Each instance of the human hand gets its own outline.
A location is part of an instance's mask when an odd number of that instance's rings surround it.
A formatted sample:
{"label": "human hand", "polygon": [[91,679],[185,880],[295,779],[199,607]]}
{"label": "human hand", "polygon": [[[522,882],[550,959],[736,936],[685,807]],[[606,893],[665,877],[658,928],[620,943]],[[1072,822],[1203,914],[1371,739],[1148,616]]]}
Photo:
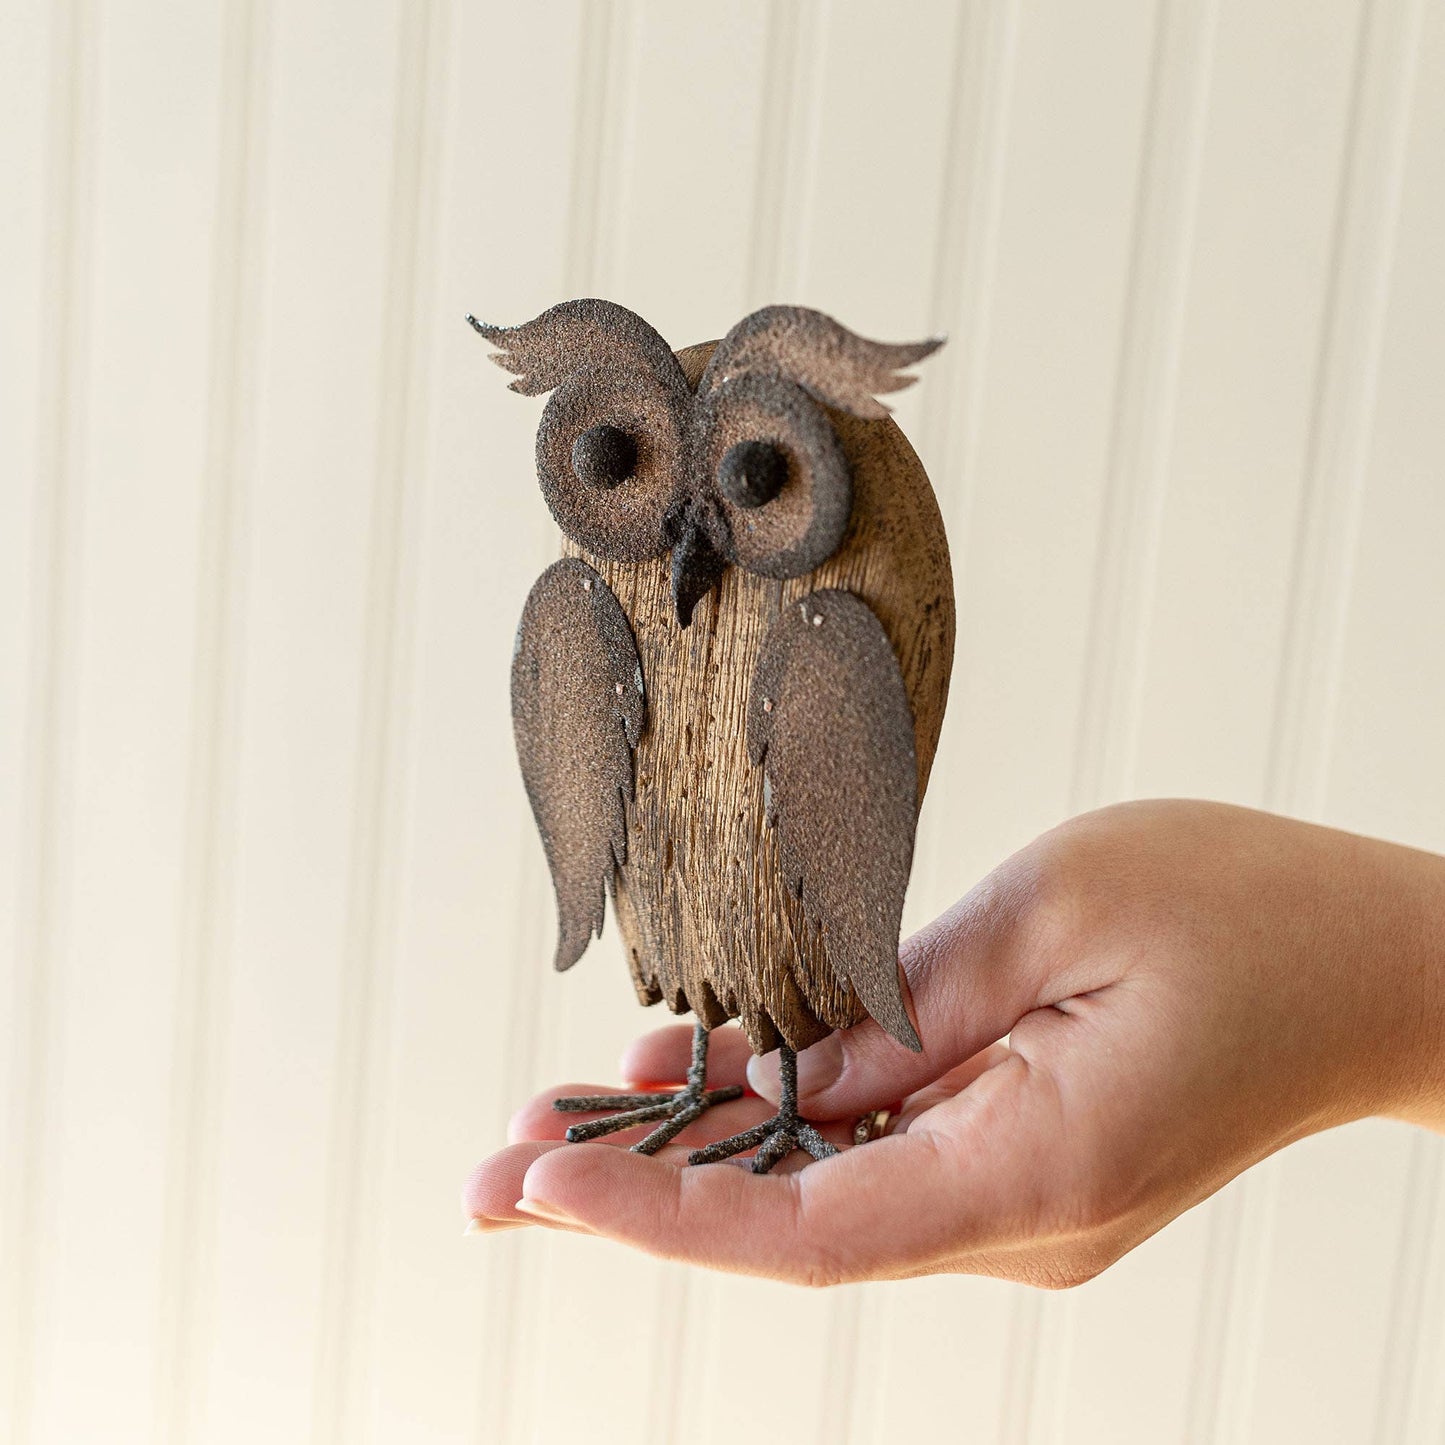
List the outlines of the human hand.
{"label": "human hand", "polygon": [[[735,1165],[682,1166],[689,1148],[747,1127],[773,1112],[756,1096],[713,1108],[657,1157],[636,1156],[613,1140],[572,1146],[559,1142],[569,1119],[552,1111],[550,1089],[515,1116],[511,1145],[480,1164],[467,1185],[466,1208],[481,1230],[534,1222],[609,1236],[663,1257],[812,1284],[946,1272],[982,1273],[1055,1288],[1085,1281],[1276,1148],[1338,1123],[1382,1113],[1445,1130],[1445,858],[1248,810],[1204,803],[1164,801],[1119,805],[1069,821],[1016,854],[900,950],[925,1051],[911,1055],[869,1020],[799,1055],[800,1112],[842,1145],[860,1113],[893,1105],[898,1114],[888,1137],[793,1171],[758,1177]],[[751,1081],[765,1097],[777,1099],[777,1055],[753,1060],[738,1030],[715,1032],[709,1084]],[[626,1079],[681,1079],[688,1060],[690,1028],[676,1025],[640,1039],[623,1060]]]}

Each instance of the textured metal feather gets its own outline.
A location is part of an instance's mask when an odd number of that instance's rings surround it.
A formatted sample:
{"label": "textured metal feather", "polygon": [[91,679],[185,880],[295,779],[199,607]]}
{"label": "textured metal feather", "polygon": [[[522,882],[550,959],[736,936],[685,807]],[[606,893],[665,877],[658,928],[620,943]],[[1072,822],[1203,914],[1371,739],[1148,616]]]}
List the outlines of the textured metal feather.
{"label": "textured metal feather", "polygon": [[767,306],[743,319],[722,339],[708,364],[697,390],[700,396],[733,377],[751,372],[778,374],[794,382],[826,404],[867,420],[885,417],[890,410],[875,398],[911,386],[917,378],[899,374],[902,369],[921,361],[943,344],[943,337],[915,343],[891,344],[864,339],[821,312],[797,306]]}
{"label": "textured metal feather", "polygon": [[606,894],[627,851],[625,804],[634,796],[633,752],[647,724],[644,680],[635,640],[624,611],[602,577],[579,558],[564,558],[546,569],[530,591],[517,632],[511,679],[514,734],[523,778],[549,864],[556,897],[559,933],[554,965],[561,971],[576,962],[603,924]]}
{"label": "textured metal feather", "polygon": [[689,389],[674,353],[653,327],[631,310],[610,301],[587,298],[556,304],[529,322],[513,327],[500,327],[467,317],[471,326],[499,349],[490,359],[516,376],[509,389],[525,395],[537,395],[553,390],[578,371],[597,365],[616,371],[631,368],[649,373],[685,394]]}
{"label": "textured metal feather", "polygon": [[763,767],[767,818],[777,831],[780,865],[787,884],[800,897],[807,920],[819,928],[830,967],[853,987],[870,1014],[899,1042],[916,1051],[921,1047],[903,1002],[898,961],[901,915],[911,864],[919,801],[914,724],[900,667],[882,625],[867,604],[848,591],[822,589],[786,606],[770,629],[759,657],[747,708],[748,755]]}

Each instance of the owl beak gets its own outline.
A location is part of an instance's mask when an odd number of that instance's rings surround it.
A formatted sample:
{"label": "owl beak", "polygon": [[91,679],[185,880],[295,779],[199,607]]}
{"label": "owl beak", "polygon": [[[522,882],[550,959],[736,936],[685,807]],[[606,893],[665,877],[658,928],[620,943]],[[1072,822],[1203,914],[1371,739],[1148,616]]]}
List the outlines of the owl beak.
{"label": "owl beak", "polygon": [[718,583],[725,566],[724,560],[715,549],[705,531],[697,525],[689,525],[673,548],[671,555],[671,587],[679,627],[688,628],[697,603]]}

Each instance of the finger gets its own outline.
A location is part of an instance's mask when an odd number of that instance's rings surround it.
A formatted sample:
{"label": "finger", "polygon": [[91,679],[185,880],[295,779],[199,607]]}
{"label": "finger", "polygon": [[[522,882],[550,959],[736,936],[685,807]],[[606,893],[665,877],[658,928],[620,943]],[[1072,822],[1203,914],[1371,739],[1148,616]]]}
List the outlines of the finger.
{"label": "finger", "polygon": [[[464,1184],[462,1202],[468,1225],[465,1234],[498,1232],[539,1223],[583,1233],[594,1232],[578,1221],[550,1219],[518,1209],[522,1197],[524,1177],[529,1166],[548,1152],[576,1148],[561,1141],[527,1141],[512,1144],[490,1156],[475,1167]],[[684,1146],[672,1146],[656,1155],[657,1160],[674,1169],[685,1168],[688,1149]]]}
{"label": "finger", "polygon": [[522,1182],[529,1166],[548,1150],[558,1147],[555,1143],[528,1142],[513,1144],[489,1157],[474,1168],[464,1184],[462,1199],[464,1214],[473,1225],[467,1232],[489,1232],[535,1223],[534,1219],[517,1211],[514,1206],[521,1195]]}
{"label": "finger", "polygon": [[[668,1081],[681,1082],[686,1076],[692,1058],[693,1026],[682,1024],[656,1030],[635,1040],[624,1053],[621,1063],[621,1077],[628,1082]],[[711,1031],[708,1040],[707,1081],[710,1088],[745,1083],[747,1061],[753,1055],[746,1037],[738,1027],[726,1026]]]}
{"label": "finger", "polygon": [[677,1169],[662,1161],[586,1143],[536,1157],[523,1179],[523,1200],[544,1217],[597,1232],[655,1255],[727,1271],[814,1284],[906,1276],[945,1266],[962,1254],[1016,1242],[1029,1235],[1028,1211],[1038,1208],[1040,1162],[1046,1178],[1050,1145],[1027,1126],[1028,1115],[1048,1116],[1029,1105],[1031,1091],[1046,1103],[1048,1091],[1024,1088],[1029,1069],[1017,1059],[979,1082],[1013,1074],[975,1107],[958,1111],[959,1141],[924,1128],[880,1140],[780,1178],[716,1166]]}
{"label": "finger", "polygon": [[[462,1193],[463,1210],[469,1225],[466,1233],[487,1233],[544,1222],[537,1215],[518,1211],[517,1204],[522,1197],[524,1176],[531,1164],[551,1151],[566,1151],[576,1147],[560,1141],[526,1141],[509,1145],[478,1164],[467,1178]],[[689,1148],[685,1145],[667,1147],[655,1157],[675,1169],[685,1168]],[[557,1227],[570,1228],[577,1232],[592,1232],[579,1223],[555,1221]]]}
{"label": "finger", "polygon": [[[1059,962],[1021,901],[1030,884],[1015,877],[1027,867],[1017,858],[1005,864],[956,905],[903,943],[899,956],[914,1002],[923,1052],[914,1053],[900,1045],[872,1019],[833,1034],[797,1056],[800,1112],[815,1118],[846,1117],[903,1097],[939,1078],[1009,1032],[1014,1024],[1058,989]],[[775,1053],[752,1061],[748,1071],[749,1083],[764,1097],[779,1098],[778,1059]],[[1061,996],[1074,991],[1079,982],[1071,980]]]}
{"label": "finger", "polygon": [[975,1055],[930,1084],[906,1098],[898,1110],[890,1132],[906,1131],[917,1119],[960,1094],[990,1069],[998,1066],[1009,1057],[1010,1051],[1005,1044],[995,1044]]}

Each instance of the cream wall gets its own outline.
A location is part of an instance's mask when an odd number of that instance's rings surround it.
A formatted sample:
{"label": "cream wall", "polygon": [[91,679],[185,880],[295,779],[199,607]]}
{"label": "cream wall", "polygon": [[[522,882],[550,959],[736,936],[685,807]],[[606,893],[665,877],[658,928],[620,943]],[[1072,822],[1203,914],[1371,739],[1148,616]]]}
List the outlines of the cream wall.
{"label": "cream wall", "polygon": [[[1445,850],[1445,248],[1445,10],[1424,0],[1065,4],[739,4],[6,0],[0,69],[0,898],[5,1108],[0,1113],[0,1437],[12,1442],[505,1441],[1434,1442],[1445,1440],[1445,1140],[1370,1122],[1277,1155],[1081,1291],[1050,1297],[965,1278],[813,1294],[670,1268],[595,1242],[528,1231],[462,1242],[456,1193],[467,1167],[500,1140],[510,1106],[547,1081],[609,1076],[640,1015],[610,936],[565,981],[552,976],[545,871],[511,755],[505,678],[515,616],[556,542],[529,463],[536,406],[510,395],[461,313],[514,322],[577,293],[619,298],[683,345],[774,299],[821,305],[867,335],[953,337],[898,408],[939,487],[958,575],[956,677],[908,911],[924,920],[1014,847],[1070,812],[1126,795],[1232,798]],[[797,1361],[801,1387],[748,1393],[782,1357]]]}

